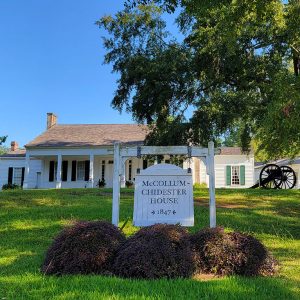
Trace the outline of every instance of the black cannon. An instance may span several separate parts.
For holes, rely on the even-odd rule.
[[[255,184],[252,188],[255,188],[260,186],[264,188],[273,189],[292,189],[296,184],[296,175],[294,171],[291,167],[287,166],[279,166],[275,164],[266,164],[268,165],[264,166],[260,173],[259,180],[259,182]]]

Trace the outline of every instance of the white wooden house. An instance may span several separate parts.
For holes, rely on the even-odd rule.
[[[21,185],[25,188],[74,188],[97,187],[98,182],[104,179],[107,187],[112,187],[113,173],[113,146],[116,141],[120,142],[122,146],[142,145],[147,132],[147,127],[134,124],[121,124],[63,125],[57,124],[57,117],[52,113],[47,113],[47,130],[26,145],[24,150],[19,150],[16,142],[12,142],[11,151],[4,155],[0,156],[0,188],[3,184],[10,183]],[[252,153],[248,155],[242,154],[240,148],[221,148],[221,153],[215,157],[216,187],[244,188],[252,186],[255,180],[254,171],[254,157]],[[194,158],[191,160],[182,162],[183,168],[191,167],[193,174],[193,183],[208,183],[205,165],[201,160]],[[145,169],[151,163],[147,160],[135,157],[127,160],[125,166],[125,180],[133,182],[138,169]],[[162,163],[170,163],[170,158],[166,155]]]
[[[253,152],[247,155],[242,153],[241,149],[237,147],[222,147],[220,154],[215,156],[215,184],[216,188],[248,188],[255,184],[254,167],[254,157]],[[209,185],[208,181],[208,177],[206,174],[206,167],[204,162],[200,161],[199,182]],[[196,171],[196,174],[194,173],[194,177],[198,176],[197,175],[197,168],[194,167],[194,172]]]

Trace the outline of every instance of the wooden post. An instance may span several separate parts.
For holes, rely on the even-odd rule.
[[[112,223],[116,226],[118,226],[119,220],[119,215],[120,195],[120,147],[120,143],[115,143],[114,146],[114,163],[113,184],[113,191],[112,212]]]
[[[212,228],[216,227],[216,212],[215,193],[215,177],[214,158],[214,143],[209,141],[208,146],[208,160],[207,158],[208,163],[207,166],[209,170],[209,196],[210,194],[209,200],[210,222],[210,227]]]

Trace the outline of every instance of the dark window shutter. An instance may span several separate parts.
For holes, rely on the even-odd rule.
[[[55,167],[53,166],[55,166],[55,162],[54,161],[50,161],[49,168],[49,182],[53,182],[54,180],[54,171]]]
[[[132,179],[132,160],[129,160],[128,169],[128,180],[131,181]]]
[[[105,160],[103,160],[102,163],[101,176],[101,180],[104,181],[105,179]]]
[[[21,186],[23,186],[25,173],[25,167],[23,167],[22,170],[22,175],[21,182]]]
[[[67,181],[68,171],[68,161],[62,161],[62,181]]]
[[[231,166],[226,166],[226,185],[231,185]]]
[[[85,162],[85,181],[88,181],[89,180],[89,176],[90,162],[91,161],[87,160]]]
[[[241,165],[240,168],[240,183],[241,185],[245,185],[245,165]]]
[[[8,169],[8,184],[12,184],[13,176],[13,169],[14,168],[10,167]]]
[[[73,162],[72,160],[72,168],[71,181],[76,181],[76,173],[77,163],[75,159]]]
[[[143,160],[143,169],[146,169],[148,166],[148,161],[147,160]]]

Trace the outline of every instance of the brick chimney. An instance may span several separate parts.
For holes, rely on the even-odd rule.
[[[18,150],[19,146],[17,142],[16,141],[12,141],[11,144],[11,151],[15,151]]]
[[[52,127],[57,124],[57,116],[53,113],[47,113],[47,130],[51,128]]]

